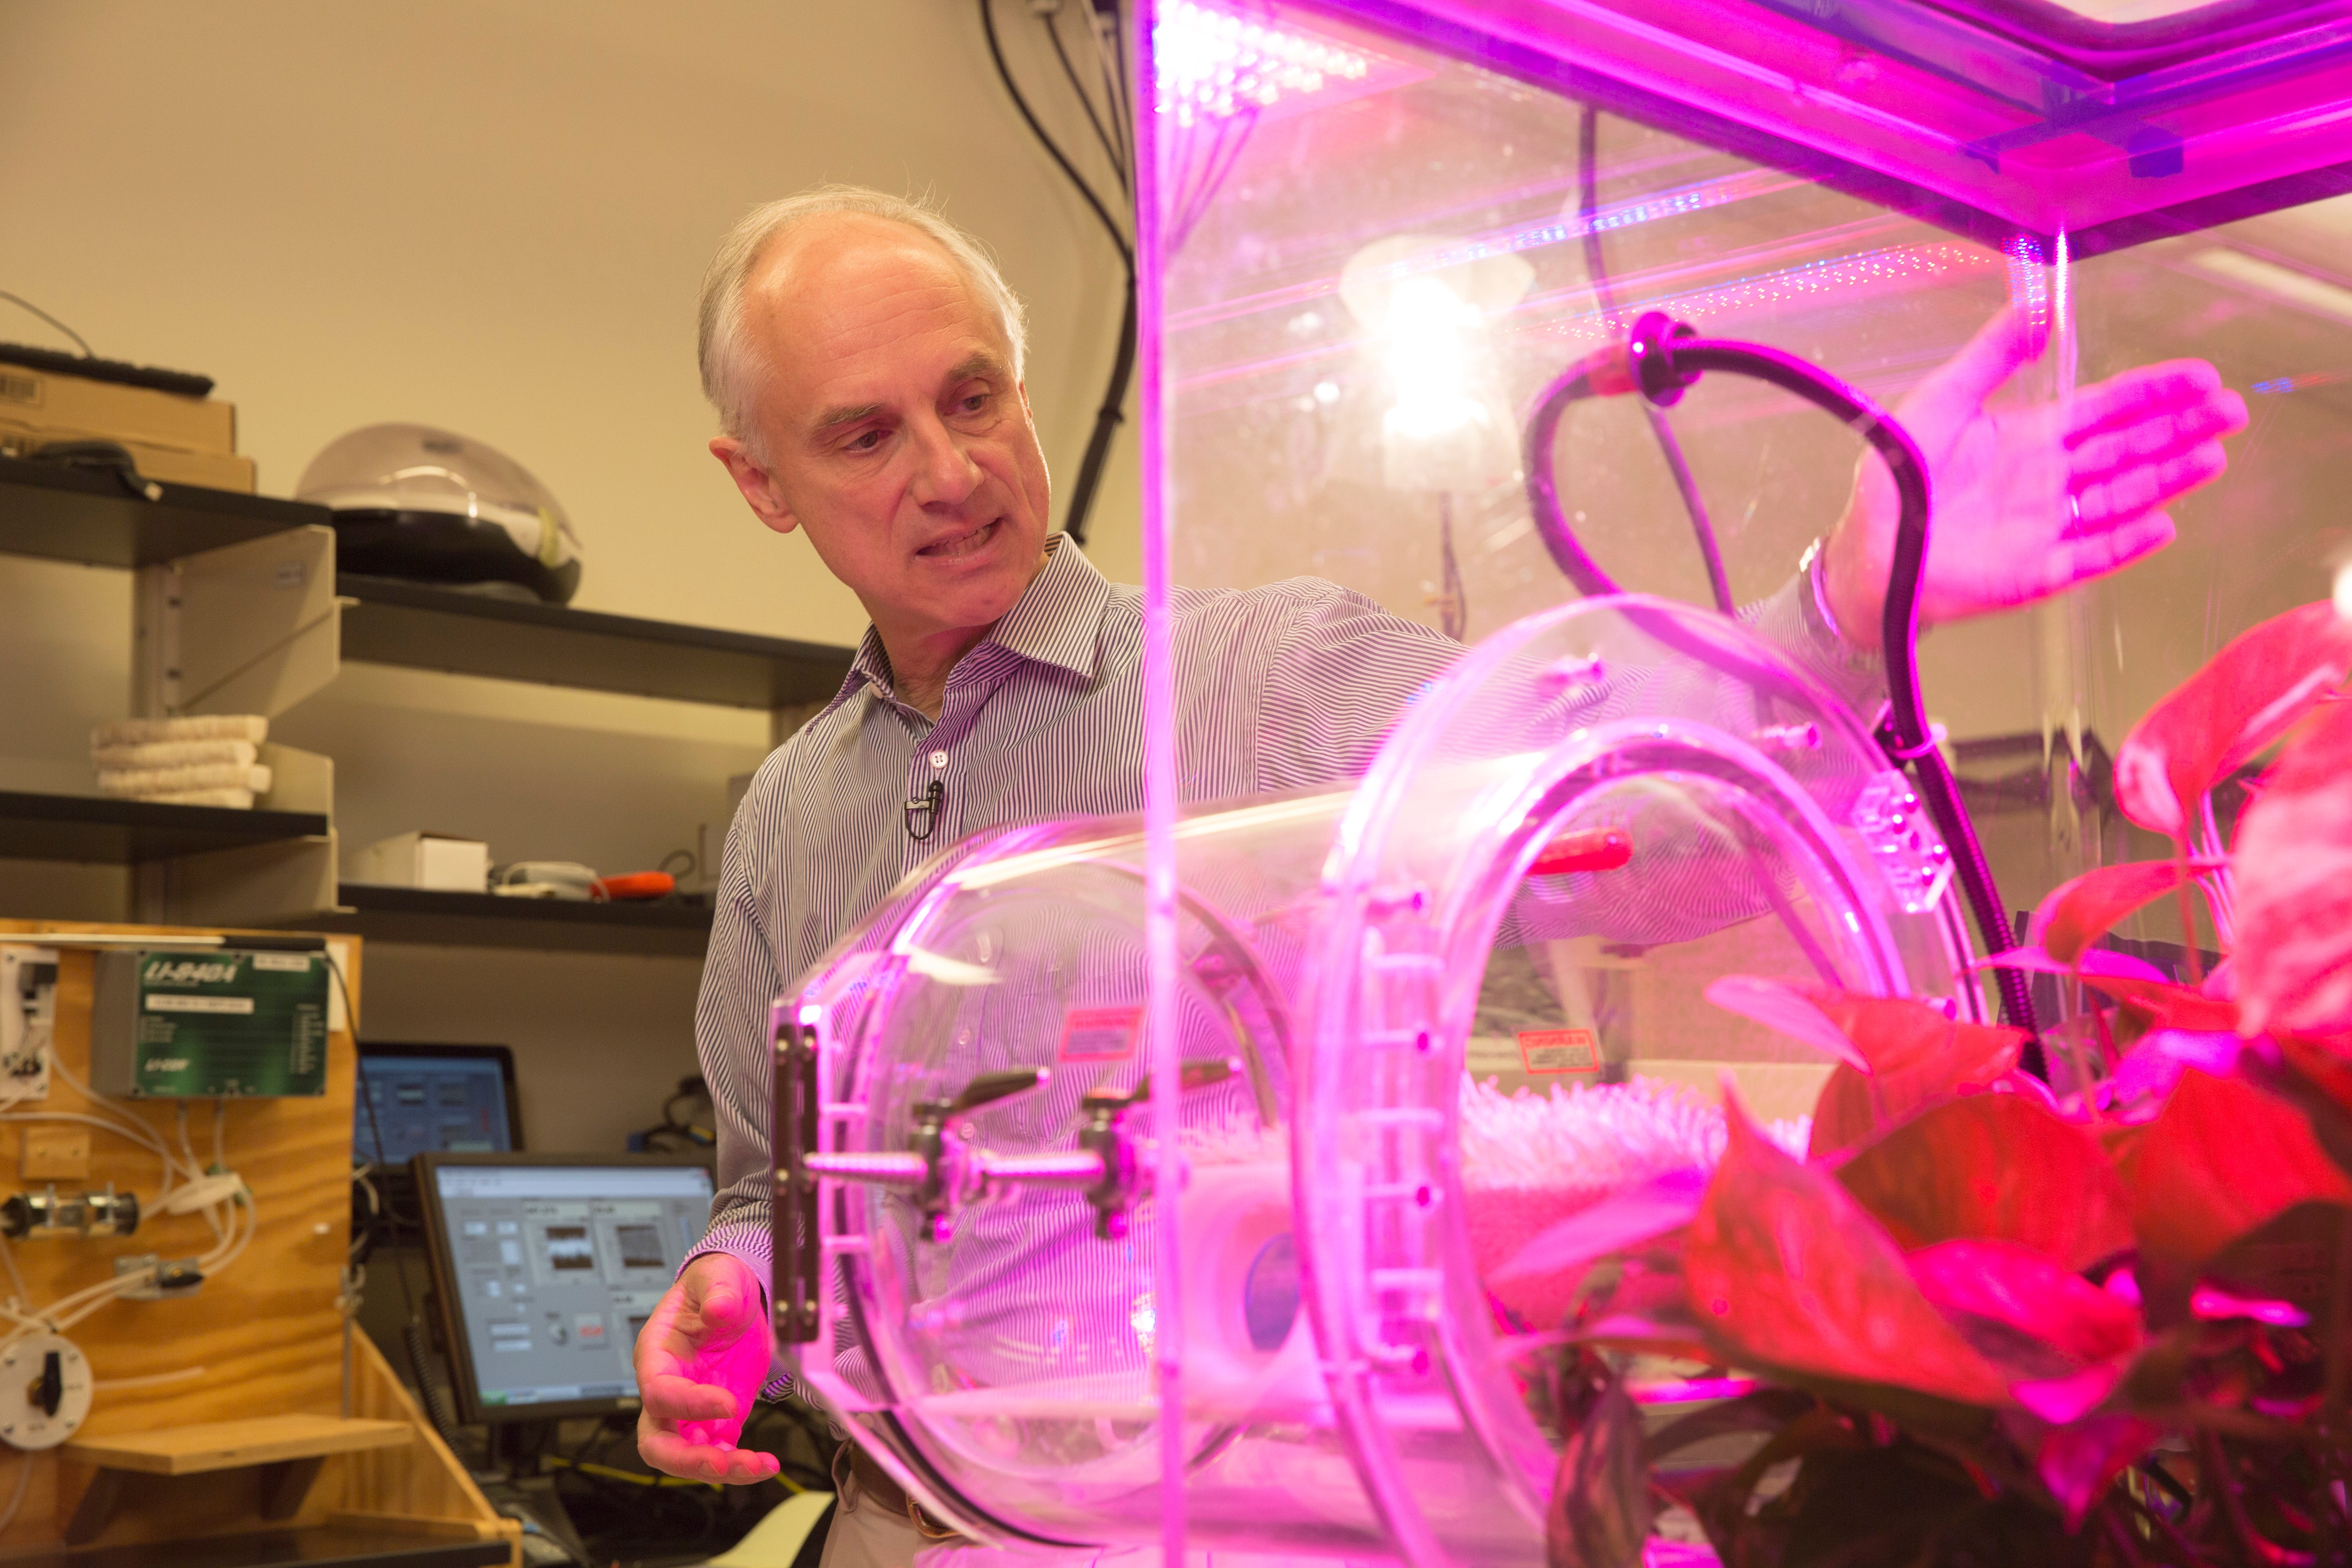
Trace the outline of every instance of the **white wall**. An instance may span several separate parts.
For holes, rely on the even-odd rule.
[[[1028,136],[991,71],[973,6],[955,0],[532,4],[5,0],[0,37],[0,284],[75,325],[101,353],[215,375],[268,493],[289,494],[310,457],[340,433],[383,419],[438,423],[502,447],[562,499],[587,552],[581,607],[845,645],[865,618],[801,541],[761,529],[704,447],[713,427],[695,379],[692,318],[700,275],[721,232],[751,205],[828,178],[934,195],[993,247],[1033,313],[1030,390],[1050,464],[1065,489],[1075,477],[1118,329],[1119,272],[1100,231]],[[724,811],[724,782],[766,752],[766,715],[354,665],[333,689],[279,720],[277,737],[335,755],[345,849],[414,826],[487,837],[499,858],[575,858],[608,869],[648,868]],[[518,1046],[531,1136],[545,1145],[612,1146],[690,1066],[695,962],[378,947],[369,959],[369,1033],[383,1037],[504,1040]],[[0,556],[0,788],[86,790],[88,726],[128,710],[128,575]],[[119,918],[120,872],[0,862],[0,913]],[[1024,0],[998,0],[1008,51],[1060,131],[1084,135]],[[1096,509],[1096,556],[1116,578],[1136,573],[1133,446],[1123,440]],[[51,344],[47,329],[0,304],[0,339]]]

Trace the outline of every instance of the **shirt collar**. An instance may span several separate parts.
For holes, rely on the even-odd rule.
[[[1111,596],[1109,583],[1066,535],[1058,532],[1047,537],[1045,564],[1013,607],[983,639],[1024,658],[1092,679],[1098,666],[1101,621]],[[889,664],[877,630],[869,625],[856,653],[842,692],[845,696],[862,681],[880,693],[893,690]]]
[[[987,639],[1032,662],[1054,666],[1089,679],[1096,674],[1099,657],[1101,622],[1110,598],[1110,584],[1066,534],[1055,533],[1046,540],[1047,562],[1010,612],[998,622]]]

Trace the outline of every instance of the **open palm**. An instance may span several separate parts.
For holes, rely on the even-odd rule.
[[[1930,543],[1918,604],[1922,627],[2026,605],[2129,564],[2168,543],[2176,532],[2167,505],[2225,471],[2221,439],[2246,426],[2246,405],[2206,361],[2179,360],[2134,368],[2078,392],[2070,402],[1996,413],[1986,405],[2042,347],[2038,335],[2015,311],[2003,310],[1901,404],[1895,414],[1927,458],[1933,492]],[[1853,496],[1824,557],[1825,586],[1842,634],[1859,646],[1876,647],[1900,505],[1885,467],[1866,457],[1857,474]]]

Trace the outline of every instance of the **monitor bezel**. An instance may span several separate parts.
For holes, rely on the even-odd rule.
[[[410,1162],[423,1219],[429,1273],[461,1421],[467,1424],[539,1421],[635,1413],[643,1402],[635,1395],[491,1406],[483,1402],[459,1293],[454,1287],[455,1267],[436,1171],[447,1166],[501,1166],[549,1169],[613,1169],[698,1168],[710,1176],[715,1194],[716,1178],[710,1160],[689,1154],[572,1154],[423,1152]]]
[[[455,1043],[394,1042],[362,1040],[358,1045],[361,1072],[370,1070],[371,1058],[395,1058],[494,1060],[500,1069],[510,1152],[526,1152],[512,1047],[502,1045]],[[358,1148],[358,1125],[367,1111],[356,1098],[364,1082],[355,1084],[354,1121],[354,1155]],[[373,1169],[394,1172],[406,1170],[410,1161],[400,1160],[370,1163]]]

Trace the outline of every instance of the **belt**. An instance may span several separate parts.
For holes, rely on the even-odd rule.
[[[904,1517],[926,1541],[936,1543],[959,1542],[965,1541],[955,1529],[932,1518],[855,1440],[845,1442],[833,1458],[832,1471],[841,1510],[849,1513],[868,1499],[885,1512]]]

